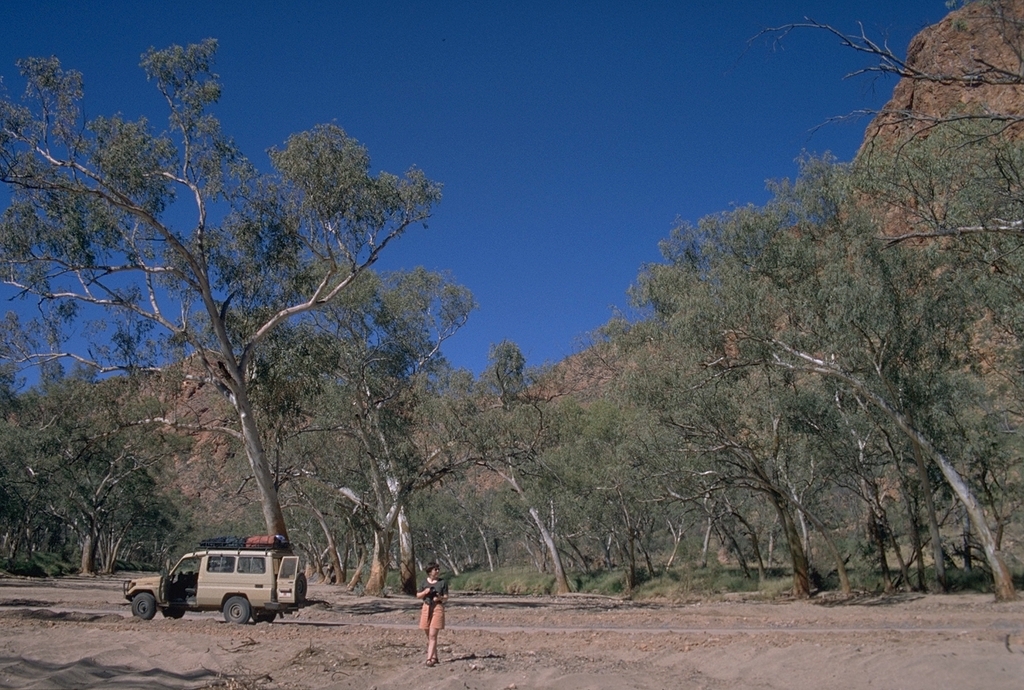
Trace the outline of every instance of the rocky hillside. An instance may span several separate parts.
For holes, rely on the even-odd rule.
[[[881,69],[901,76],[890,101],[866,130],[865,147],[880,143],[889,145],[926,132],[938,119],[968,115],[985,115],[1002,118],[1011,134],[1018,136],[1024,135],[1024,0],[974,0],[934,25],[921,31],[910,43],[905,60],[892,61],[878,55]]]

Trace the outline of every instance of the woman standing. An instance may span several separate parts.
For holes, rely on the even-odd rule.
[[[433,666],[438,663],[437,654],[437,639],[438,631],[444,629],[445,625],[444,612],[444,604],[448,598],[448,585],[440,576],[440,566],[436,563],[431,561],[425,568],[426,582],[416,596],[423,601],[419,625],[420,629],[426,632],[428,641],[426,666]]]

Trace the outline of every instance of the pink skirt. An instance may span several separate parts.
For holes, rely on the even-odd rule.
[[[434,629],[441,630],[445,628],[444,606],[441,604],[430,605],[425,603],[422,607],[419,623],[419,629],[424,630]]]

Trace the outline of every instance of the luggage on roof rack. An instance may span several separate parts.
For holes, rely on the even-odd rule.
[[[204,539],[200,541],[200,548],[209,549],[288,549],[290,545],[286,537],[282,535],[254,535],[249,537],[227,536],[219,536]]]
[[[287,539],[282,535],[254,535],[246,538],[245,543],[245,548],[287,548],[289,545]]]
[[[246,538],[235,536],[218,536],[204,539],[200,541],[200,548],[215,549],[220,549],[243,548],[246,543]]]

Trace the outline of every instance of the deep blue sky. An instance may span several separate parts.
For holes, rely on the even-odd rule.
[[[378,267],[446,270],[474,293],[480,305],[468,325],[444,350],[453,363],[480,372],[491,344],[508,338],[519,344],[531,365],[556,361],[576,350],[582,336],[607,321],[644,263],[660,260],[657,245],[679,217],[692,221],[733,206],[766,201],[765,179],[794,176],[800,152],[830,152],[849,161],[861,141],[866,119],[821,126],[832,117],[884,105],[895,83],[892,79],[842,78],[866,62],[823,33],[803,32],[778,43],[752,38],[763,28],[812,18],[852,33],[861,21],[870,36],[886,40],[902,55],[913,33],[945,16],[944,0],[634,2],[443,2],[439,1],[311,2],[224,1],[124,2],[0,2],[0,74],[12,96],[22,91],[14,62],[21,57],[54,55],[84,74],[87,114],[146,114],[162,128],[166,114],[137,64],[144,50],[216,37],[223,97],[216,111],[226,129],[257,164],[267,166],[266,149],[320,122],[335,122],[368,147],[375,168],[400,174],[413,164],[444,185],[444,197],[427,230],[416,229],[396,245]]]

